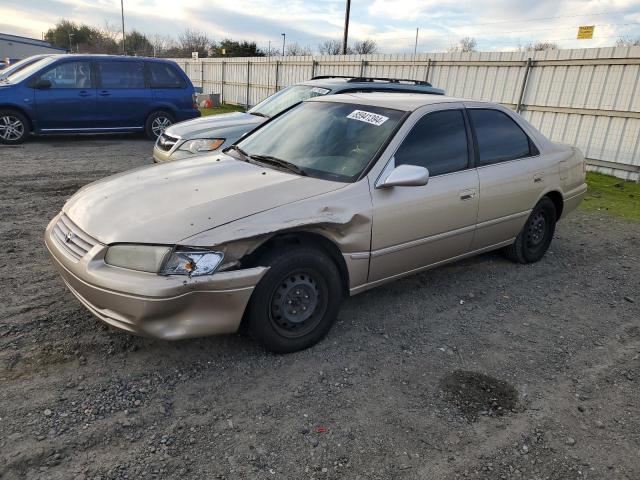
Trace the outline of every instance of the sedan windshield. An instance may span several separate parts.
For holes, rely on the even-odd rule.
[[[331,91],[327,88],[308,86],[310,85],[293,85],[285,88],[267,98],[249,110],[248,113],[261,116],[270,117],[274,116],[292,106],[303,101],[316,96],[325,95]]]
[[[320,178],[348,182],[355,181],[375,156],[385,142],[389,138],[404,115],[402,111],[373,106],[316,101],[302,103],[285,114],[271,121],[239,143],[237,150],[251,159],[274,168],[283,168],[290,171],[297,169],[303,174]]]

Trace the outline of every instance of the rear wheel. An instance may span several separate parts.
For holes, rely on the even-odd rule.
[[[151,114],[147,119],[145,126],[145,132],[148,138],[155,140],[164,132],[164,130],[174,123],[174,119],[172,115],[167,112],[163,111],[156,111]]]
[[[11,110],[0,110],[0,143],[5,144],[20,144],[26,139],[29,133],[29,125],[28,120],[22,113]]]
[[[549,197],[544,197],[538,203],[532,211],[523,228],[516,238],[515,242],[504,249],[505,256],[512,261],[519,263],[533,263],[539,261],[544,255],[548,249],[552,240],[555,231],[556,219],[556,210],[553,202]]]
[[[313,248],[301,247],[295,247],[268,253],[260,260],[260,264],[271,267],[255,289],[247,310],[249,331],[254,338],[270,351],[277,353],[289,353],[310,347],[322,339],[330,329],[336,319],[342,297],[341,277],[335,263],[322,252]]]

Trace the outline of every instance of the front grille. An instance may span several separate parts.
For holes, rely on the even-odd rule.
[[[170,151],[173,147],[178,141],[179,139],[171,136],[163,132],[158,139],[157,146],[160,150],[165,151]]]
[[[80,260],[90,249],[99,242],[85,233],[78,227],[63,213],[61,215],[53,228],[53,235],[61,249],[67,253],[76,260]]]

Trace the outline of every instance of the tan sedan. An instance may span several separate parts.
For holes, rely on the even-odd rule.
[[[138,334],[170,339],[234,332],[243,325],[269,350],[288,353],[315,344],[327,333],[337,316],[341,299],[401,277],[485,251],[499,249],[517,263],[540,261],[551,243],[556,222],[579,204],[586,190],[584,157],[576,148],[552,143],[514,112],[498,105],[446,97],[395,93],[370,93],[320,97],[306,102],[269,121],[223,153],[137,169],[90,184],[75,194],[48,226],[45,237],[47,247],[68,288],[92,313],[112,326]]]

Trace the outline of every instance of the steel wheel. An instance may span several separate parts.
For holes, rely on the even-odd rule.
[[[301,270],[288,275],[281,280],[274,288],[271,297],[269,318],[274,328],[281,335],[288,338],[294,338],[305,335],[316,327],[324,315],[327,304],[327,299],[323,292],[325,288],[324,282],[313,272],[306,270]]]
[[[0,119],[0,139],[1,139],[7,142],[15,142],[21,139],[25,133],[25,125],[23,121],[15,115],[9,114],[4,114]]]
[[[161,135],[167,127],[168,128],[172,123],[172,120],[165,116],[158,116],[153,119],[151,127],[153,134],[157,137]]]
[[[542,243],[545,238],[547,231],[547,222],[544,210],[535,211],[529,220],[526,229],[526,246],[529,248],[536,248]]]

